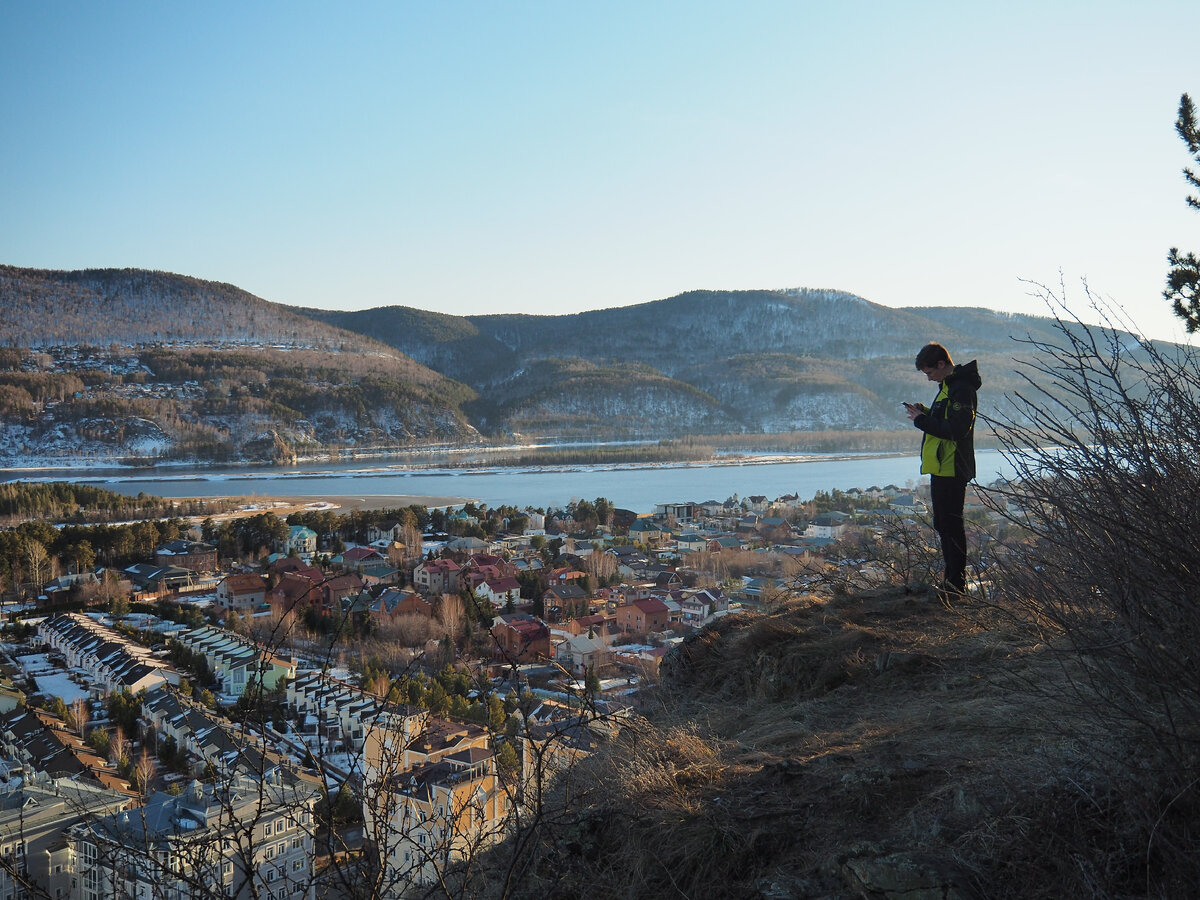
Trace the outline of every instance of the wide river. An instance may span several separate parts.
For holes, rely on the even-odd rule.
[[[0,481],[18,479],[65,480],[95,484],[126,494],[144,493],[171,498],[240,496],[281,497],[318,497],[334,499],[396,498],[398,504],[442,505],[470,500],[493,506],[563,507],[573,499],[608,498],[614,505],[641,513],[652,513],[656,504],[712,500],[759,495],[772,499],[791,492],[806,500],[822,490],[915,485],[920,479],[918,458],[914,455],[818,454],[801,457],[749,457],[698,464],[460,468],[424,468],[356,463],[330,464],[317,467],[196,469],[160,468],[145,470],[0,470]],[[977,452],[978,482],[986,484],[1013,471],[999,451]]]

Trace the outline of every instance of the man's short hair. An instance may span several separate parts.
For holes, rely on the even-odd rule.
[[[938,343],[932,342],[923,346],[916,356],[916,369],[921,370],[927,368],[936,368],[941,361],[953,366],[953,361],[945,347]]]

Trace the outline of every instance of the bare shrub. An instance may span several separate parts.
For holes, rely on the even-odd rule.
[[[992,507],[1022,526],[1026,539],[1009,546],[998,567],[1002,592],[1043,641],[1080,663],[1072,680],[1073,702],[1089,712],[1095,739],[1088,746],[1129,778],[1128,799],[1154,827],[1148,853],[1179,851],[1181,864],[1189,837],[1172,811],[1193,807],[1200,768],[1200,671],[1194,649],[1200,645],[1200,508],[1194,500],[1200,490],[1200,359],[1195,348],[1160,345],[1130,333],[1113,308],[1090,297],[1093,308],[1104,317],[1105,326],[1086,326],[1066,315],[1057,319],[1057,341],[1022,340],[1031,356],[1018,362],[1027,387],[1017,393],[1012,419],[994,424],[1017,475],[1011,484],[990,493]],[[1049,291],[1042,292],[1051,309],[1065,311],[1065,301]],[[1128,737],[1125,743],[1112,747],[1113,735]]]
[[[446,631],[436,620],[420,615],[399,616],[394,622],[381,626],[378,634],[383,642],[392,642],[405,647],[421,647],[428,641],[440,639]]]

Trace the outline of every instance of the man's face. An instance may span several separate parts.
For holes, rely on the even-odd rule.
[[[921,367],[920,371],[924,373],[929,381],[941,383],[953,370],[953,366],[942,360],[934,367]]]

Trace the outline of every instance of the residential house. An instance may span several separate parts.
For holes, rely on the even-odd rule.
[[[316,604],[322,597],[317,587],[324,577],[320,570],[314,569],[316,579],[307,570],[285,571],[280,575],[274,587],[269,590],[266,596],[273,614],[282,618],[307,606]]]
[[[97,695],[128,689],[133,693],[143,690],[152,691],[168,683],[179,683],[179,677],[176,671],[153,655],[150,650],[87,616],[77,613],[67,613],[39,622],[37,632],[39,639],[59,652],[70,668],[83,670]]]
[[[312,556],[317,550],[317,534],[314,530],[302,525],[289,526],[284,552],[304,557]]]
[[[678,590],[683,587],[683,580],[677,571],[672,569],[664,569],[656,573],[654,580],[654,585],[657,592],[670,592]]]
[[[736,524],[735,530],[735,534],[744,538],[753,539],[757,537],[759,525],[762,517],[755,513],[748,513],[740,518]]]
[[[501,556],[488,553],[476,553],[469,557],[463,567],[464,572],[479,571],[487,572],[488,577],[513,577],[518,573],[515,565]]]
[[[383,705],[381,700],[357,686],[332,677],[320,670],[299,671],[286,685],[286,703],[289,708],[303,718],[301,732],[304,742],[315,752],[333,752],[343,749],[358,751],[362,749],[368,724],[375,719]]]
[[[324,572],[318,567],[297,557],[278,556],[268,565],[268,572],[277,576],[281,576],[286,573],[294,573],[303,575],[314,581],[321,580],[324,576]]]
[[[787,543],[793,539],[795,535],[791,524],[787,519],[775,516],[769,516],[761,519],[757,531],[765,542],[773,544],[782,544]]]
[[[477,597],[488,600],[493,608],[500,609],[512,604],[514,605],[520,601],[520,583],[514,577],[497,577],[483,582],[474,588],[474,592]]]
[[[616,630],[616,624],[614,619],[602,613],[598,613],[571,618],[559,628],[572,635],[585,634],[602,637],[608,642]]]
[[[167,542],[155,550],[155,564],[161,568],[173,566],[197,572],[214,572],[217,568],[217,548],[210,544],[182,539]]]
[[[633,541],[652,546],[664,540],[666,534],[660,525],[649,518],[640,518],[629,527],[628,537]]]
[[[470,536],[454,538],[445,544],[445,549],[458,553],[472,554],[481,553],[490,553],[493,545],[486,541]]]
[[[710,549],[710,538],[693,532],[687,532],[679,535],[676,539],[676,547],[679,553],[688,553],[706,551]]]
[[[352,572],[360,571],[365,568],[387,562],[387,558],[372,547],[353,547],[346,550],[333,561],[340,563],[347,571]]]
[[[389,588],[373,601],[370,614],[377,624],[388,624],[404,616],[418,616],[431,619],[434,615],[433,605],[426,597],[414,590]]]
[[[128,567],[122,572],[130,581],[136,590],[161,595],[192,584],[195,578],[195,573],[188,569],[174,565],[161,566],[156,564],[137,563]]]
[[[100,756],[60,719],[47,711],[30,707],[22,707],[0,716],[0,751],[5,759],[18,763],[30,772],[54,778],[63,777],[78,780],[83,779],[128,794],[134,794],[129,784],[106,759]]]
[[[518,575],[527,572],[540,572],[544,570],[545,564],[539,555],[532,554],[527,556],[516,557],[511,562]]]
[[[668,627],[668,608],[661,600],[654,598],[636,600],[629,604],[616,607],[614,611],[618,627],[625,632],[645,633],[663,631]]]
[[[671,519],[678,523],[689,523],[699,518],[702,513],[701,505],[693,502],[684,502],[676,503],[656,504],[654,516],[662,520]]]
[[[837,511],[818,514],[808,525],[804,533],[805,538],[824,538],[836,540],[842,537],[846,529],[847,514]]]
[[[573,566],[562,566],[552,569],[546,576],[546,583],[562,585],[572,582],[582,581],[587,577],[587,573]]]
[[[540,620],[527,614],[516,613],[496,616],[491,631],[496,643],[495,652],[497,657],[508,662],[530,662],[551,658],[550,634],[548,626]]]
[[[77,883],[77,896],[90,900],[125,897],[192,896],[194,886],[200,883],[229,898],[265,897],[312,900],[316,893],[313,885],[314,833],[313,808],[319,795],[310,785],[287,785],[278,780],[259,781],[238,777],[206,785],[194,781],[179,796],[155,793],[136,814],[119,812],[86,820],[67,831],[67,847],[72,864],[70,874]]]
[[[565,617],[585,613],[588,608],[589,595],[577,582],[567,582],[569,583],[552,585],[542,595],[543,609],[547,618],[552,621],[560,621]]]
[[[218,604],[225,610],[251,615],[266,603],[267,582],[259,575],[251,573],[227,575],[218,585],[216,593]]]
[[[433,717],[428,711],[401,704],[391,704],[380,711],[374,721],[367,725],[362,752],[363,785],[378,787],[378,782],[390,775],[409,771],[417,766],[439,761],[447,756],[472,748],[488,748],[491,739],[487,729],[473,723],[460,723]],[[364,810],[366,820],[371,820],[373,811]]]
[[[443,593],[456,593],[459,583],[458,579],[461,566],[452,559],[424,560],[414,568],[413,577],[414,585],[426,595],[439,595]]]
[[[357,573],[350,573],[328,578],[319,585],[321,611],[325,614],[339,614],[344,610],[346,601],[356,598],[362,593],[364,586],[362,578]]]
[[[767,606],[783,593],[784,589],[778,580],[772,578],[758,577],[743,577],[743,585],[731,595],[735,599],[752,606],[763,608]]]
[[[887,508],[916,517],[925,515],[928,512],[926,506],[921,499],[911,494],[905,493],[896,496],[889,501]]]
[[[581,677],[592,671],[599,671],[611,661],[612,656],[606,636],[593,636],[589,633],[576,634],[557,642],[555,646],[555,659],[567,671],[576,676]]]
[[[387,883],[424,885],[435,884],[446,866],[457,865],[464,859],[500,839],[507,825],[509,813],[508,796],[498,775],[492,750],[481,747],[473,747],[447,755],[438,761],[418,765],[405,772],[392,775],[379,783],[373,792],[386,798],[379,808],[394,811],[387,828],[376,830],[389,834],[389,846],[380,849]]]
[[[356,572],[365,586],[371,586],[395,584],[402,580],[403,570],[397,567],[390,562],[381,562],[360,567]],[[403,545],[393,545],[399,547]]]
[[[0,787],[0,849],[6,861],[0,867],[0,898],[31,897],[66,898],[80,895],[72,890],[72,862],[65,839],[66,831],[90,818],[101,817],[127,809],[137,803],[136,797],[132,794],[73,779],[36,775],[9,781]],[[14,871],[21,871],[21,877],[14,878]]]
[[[681,617],[684,624],[695,626],[701,625],[717,612],[727,611],[729,607],[729,599],[720,588],[711,588],[698,591],[682,599],[681,604]]]
[[[368,525],[366,533],[368,543],[373,544],[378,541],[399,542],[405,530],[403,524],[395,520],[390,520],[379,524]]]

